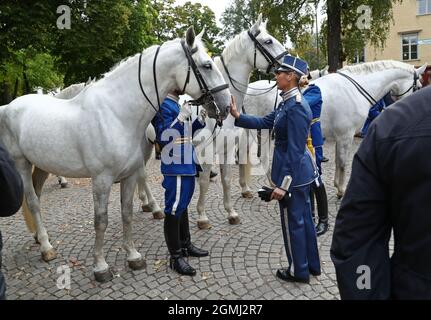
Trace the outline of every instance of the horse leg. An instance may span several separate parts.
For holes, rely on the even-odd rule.
[[[107,176],[97,176],[92,180],[95,218],[94,220],[96,236],[95,240],[94,259],[94,264],[93,271],[97,282],[106,282],[111,280],[113,276],[105,259],[103,250],[104,238],[108,223],[108,206],[109,196],[114,178]]]
[[[16,166],[21,175],[23,182],[25,199],[24,200],[24,214],[26,216],[26,220],[31,222],[27,224],[30,230],[30,224],[36,227],[30,231],[34,234],[36,232],[38,244],[39,242],[42,259],[46,262],[53,260],[57,257],[57,254],[50,243],[48,235],[43,223],[40,211],[40,202],[39,198],[43,184],[42,180],[46,180],[41,172],[37,171],[36,174],[39,180],[35,182],[37,193],[33,184],[32,171],[32,165],[25,159],[15,160]]]
[[[147,182],[148,180],[148,174],[146,168],[150,160],[153,153],[153,145],[147,142],[145,143],[143,154],[144,152],[144,162],[143,167],[139,170],[138,183],[138,191],[139,197],[142,203],[142,208],[143,212],[152,212],[154,219],[164,219],[164,213],[161,209],[154,197],[152,193],[151,189]]]
[[[67,188],[68,184],[68,181],[62,176],[57,176],[58,182],[60,184],[61,188]]]
[[[199,177],[198,179],[200,188],[199,189],[199,196],[197,204],[197,211],[199,216],[197,223],[199,229],[209,229],[211,226],[208,218],[205,212],[206,195],[208,191],[210,182],[210,175],[212,166],[210,163],[201,165],[203,171],[199,173]]]
[[[228,220],[231,225],[236,225],[240,223],[240,219],[238,214],[233,208],[231,204],[231,183],[232,169],[231,165],[227,164],[220,164],[221,178],[223,189],[224,207],[228,214]]]
[[[250,149],[248,146],[247,137],[250,130],[244,130],[240,137],[240,146],[247,146],[245,150],[240,147],[240,153],[243,149],[246,154],[246,163],[239,163],[239,181],[241,189],[242,189],[241,194],[243,198],[249,198],[247,199],[253,198],[253,194],[251,193],[250,186],[251,169],[250,154]],[[241,156],[240,159],[241,161]]]
[[[340,146],[338,141],[336,141],[335,144],[335,167],[334,182],[334,186],[338,191],[340,190],[339,185],[340,185],[339,181],[340,177],[340,154],[339,150]],[[337,196],[338,198],[338,193]]]
[[[35,167],[32,174],[33,186],[36,194],[39,200],[40,201],[42,189],[44,184],[49,176],[49,173],[42,170],[36,167]],[[35,240],[37,244],[40,244],[37,238],[37,234],[35,231],[34,236]]]
[[[136,187],[138,171],[131,176],[121,181],[121,207],[123,227],[123,247],[127,253],[127,258],[129,267],[133,270],[139,270],[145,268],[146,264],[141,255],[135,248],[132,235],[133,209],[133,201],[134,191]]]
[[[338,198],[340,199],[344,196],[346,185],[345,179],[346,177],[347,161],[349,157],[351,146],[353,142],[353,134],[347,135],[344,138],[337,141],[336,154],[337,161],[337,165],[336,174],[338,174],[337,195]]]

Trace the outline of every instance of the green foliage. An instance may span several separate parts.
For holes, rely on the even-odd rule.
[[[221,53],[222,44],[218,38],[220,30],[217,25],[214,13],[210,8],[199,3],[186,2],[183,6],[174,6],[175,2],[174,0],[161,1],[162,0],[153,0],[152,5],[158,13],[158,16],[155,22],[155,35],[160,43],[169,40],[180,37],[184,37],[187,30],[190,26],[193,26],[196,32],[201,32],[205,26],[206,31],[203,38],[208,48],[209,52],[216,55]]]
[[[263,17],[268,20],[267,30],[283,43],[290,39],[295,44],[301,41],[304,30],[304,26],[310,25],[313,20],[313,12],[311,6],[307,5],[307,0],[283,0],[279,1],[267,0],[233,0],[222,15],[223,30],[221,34],[226,38],[231,38],[240,32],[251,27],[253,23],[257,20],[258,15],[262,13]]]
[[[344,59],[351,59],[370,42],[371,46],[383,48],[387,39],[393,20],[393,5],[396,3],[401,3],[403,0],[342,0],[342,38],[344,53]],[[357,8],[362,5],[366,5],[372,8],[372,18],[370,28],[362,30],[358,28],[357,23],[362,13],[357,11]]]

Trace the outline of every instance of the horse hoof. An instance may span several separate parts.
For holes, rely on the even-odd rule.
[[[51,249],[45,252],[42,252],[42,257],[43,261],[48,262],[52,261],[52,260],[56,259],[57,255],[57,251],[56,253],[55,249]]]
[[[142,205],[142,208],[143,212],[150,213],[148,212],[152,212],[152,208],[148,205]]]
[[[68,187],[68,183],[67,182],[65,183],[61,183],[60,185],[62,189],[64,189]]]
[[[199,229],[203,230],[207,230],[211,228],[211,226],[209,222],[210,221],[198,221],[197,224]]]
[[[153,218],[157,220],[161,220],[165,218],[165,214],[162,211],[158,211],[153,213]]]
[[[253,192],[247,191],[245,192],[244,192],[241,194],[243,198],[250,199],[254,197],[252,193]]]
[[[236,217],[230,217],[228,218],[230,226],[231,225],[236,225],[240,224],[240,219],[237,215]]]
[[[146,264],[145,260],[141,259],[140,260],[128,261],[129,268],[133,270],[141,270],[146,268]]]
[[[108,270],[100,272],[94,272],[95,280],[100,283],[105,283],[110,281],[113,279],[113,275],[111,271],[108,268]]]

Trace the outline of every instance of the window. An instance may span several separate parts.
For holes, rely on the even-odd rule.
[[[418,34],[416,33],[414,34],[406,34],[402,35],[402,60],[406,61],[407,60],[417,60],[418,58]]]
[[[365,61],[365,48],[360,51],[359,50],[355,57],[355,63],[364,63]]]
[[[422,15],[431,14],[431,0],[419,0],[417,1],[418,5],[418,15]]]

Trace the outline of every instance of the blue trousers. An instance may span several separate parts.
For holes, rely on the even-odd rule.
[[[310,275],[310,271],[316,272],[320,272],[321,268],[318,250],[316,232],[311,213],[310,196],[310,185],[292,189],[292,197],[289,206],[285,207],[280,201],[280,210],[285,248],[289,264],[288,268],[291,275],[303,279],[307,279]]]
[[[316,159],[316,163],[319,171],[319,174],[322,175],[322,168],[323,152],[323,146],[319,146],[321,147],[314,147]]]
[[[167,215],[174,215],[179,218],[187,209],[189,205],[193,195],[195,187],[195,176],[164,176],[164,179],[162,185],[165,190],[165,206],[164,213]]]

